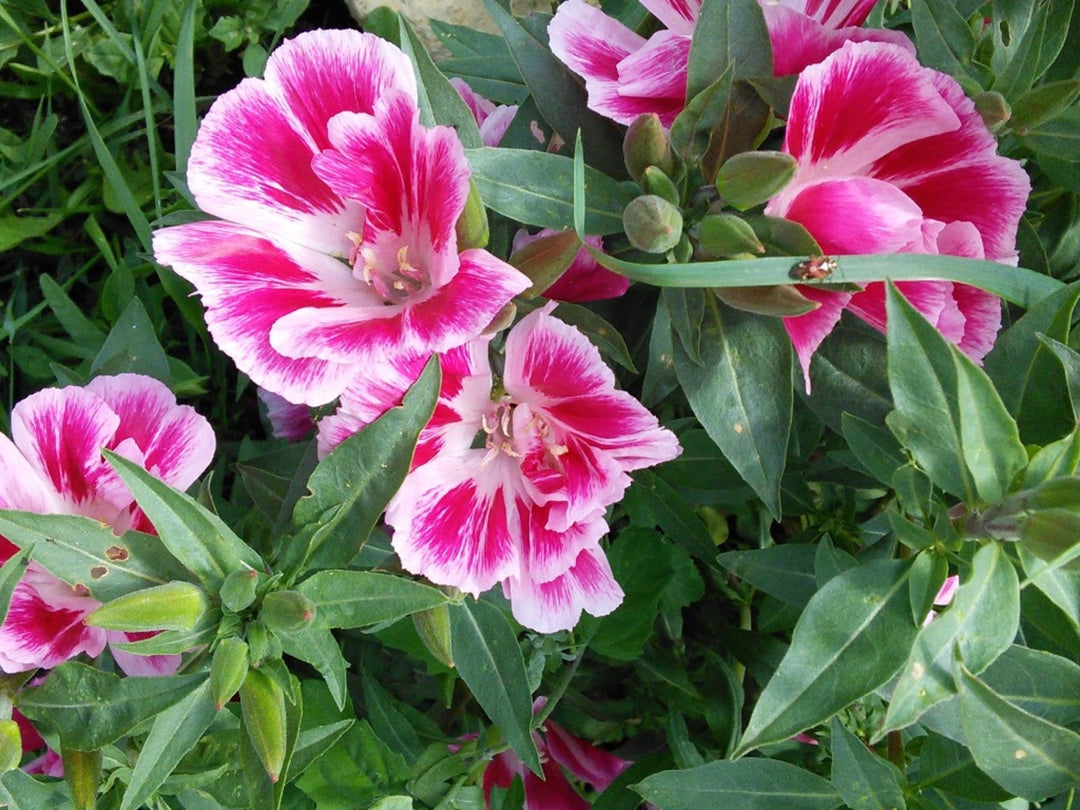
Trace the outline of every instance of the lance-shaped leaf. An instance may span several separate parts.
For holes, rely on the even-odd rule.
[[[909,651],[918,630],[912,621],[908,591],[911,564],[898,561],[876,561],[856,567],[834,577],[810,599],[793,632],[792,643],[772,678],[767,683],[750,718],[736,757],[765,744],[784,740],[824,720],[887,682],[896,673]]]
[[[793,398],[791,379],[791,345],[778,320],[759,317],[727,307],[710,296],[707,300],[700,337],[701,365],[687,354],[680,341],[675,341],[675,366],[678,377],[697,418],[716,444],[776,518],[780,515],[780,480],[784,470],[792,416]]]
[[[846,806],[854,810],[903,810],[905,803],[903,791],[904,777],[894,764],[876,754],[834,717],[831,726],[831,739],[833,759],[831,781],[840,794]]]
[[[515,634],[504,613],[487,602],[470,600],[450,607],[450,619],[453,656],[457,670],[473,695],[519,757],[536,774],[542,773],[539,755],[531,733],[532,701],[524,660]]]
[[[25,689],[19,695],[16,704],[20,711],[34,722],[57,731],[65,747],[83,751],[94,751],[116,740],[142,722],[181,701],[208,678],[205,674],[146,678],[122,678],[70,660],[52,670],[42,685]]]
[[[328,628],[308,627],[291,633],[283,632],[274,633],[281,640],[283,651],[288,655],[311,664],[323,678],[338,708],[344,708],[347,696],[346,670],[349,664],[343,656],[338,642]]]
[[[436,588],[402,577],[378,572],[362,571],[330,570],[318,572],[298,585],[296,590],[311,600],[317,606],[315,625],[324,628],[355,628],[399,619],[419,611],[427,610],[448,601],[448,597]]]
[[[310,495],[299,500],[294,511],[294,524],[311,532],[306,547],[298,543],[298,549],[288,560],[288,564],[299,564],[332,541],[320,558],[324,567],[346,564],[361,548],[389,501],[397,491],[409,469],[419,433],[431,418],[441,383],[441,373],[437,358],[433,357],[404,397],[401,405],[391,408],[374,422],[342,443],[320,463],[309,480]]]
[[[76,515],[46,515],[10,510],[0,510],[0,534],[22,548],[32,548],[32,558],[60,579],[72,585],[83,585],[96,600],[106,602],[130,592],[163,584],[168,581],[187,579],[190,575],[163,546],[159,537],[132,531],[118,537],[110,526],[88,517]]]
[[[136,501],[154,525],[162,542],[171,554],[197,575],[209,590],[216,591],[230,572],[243,568],[261,570],[264,566],[260,556],[234,533],[224,521],[193,498],[171,487],[138,465],[110,451],[102,451],[106,458],[135,496]]]
[[[938,486],[970,504],[998,501],[1015,476],[1028,461],[1015,424],[986,374],[935,330],[890,283],[887,300],[888,369],[890,385],[896,409],[888,418],[888,425]]]
[[[0,567],[0,625],[6,618],[7,614],[14,591],[27,567],[30,560],[30,548],[24,548],[6,560]]]
[[[703,808],[738,808],[742,810],[774,810],[785,805],[805,810],[830,810],[841,805],[841,797],[828,781],[817,775],[787,762],[762,758],[748,758],[734,761],[729,760],[717,761],[689,769],[660,772],[646,778],[632,787],[647,801],[664,810],[699,810]]]
[[[969,670],[979,674],[1010,646],[1019,625],[1020,613],[1020,591],[1016,570],[999,543],[988,543],[975,555],[970,578],[962,584],[952,604],[929,624],[921,629],[904,666],[892,696],[883,727],[875,736],[878,740],[889,731],[906,727],[916,721],[926,710],[955,693],[952,674],[954,648],[958,648]]]
[[[1080,786],[1080,734],[1029,713],[1006,700],[965,668],[958,658],[954,672],[958,687],[962,727],[978,767],[1003,787],[1016,795],[1032,801],[1038,801]]]
[[[711,0],[703,3],[694,30],[688,64],[687,98],[691,99],[719,77],[726,70],[731,70],[733,78],[740,79],[755,76],[765,77],[773,75],[773,60],[770,38],[762,11],[756,0]]]
[[[804,607],[817,590],[815,575],[815,561],[817,545],[789,543],[755,550],[725,552],[719,555],[718,562],[737,576],[758,589],[776,598],[800,608]]]

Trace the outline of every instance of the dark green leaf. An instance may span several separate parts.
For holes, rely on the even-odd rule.
[[[884,484],[890,484],[896,470],[906,463],[902,450],[894,435],[890,432],[850,414],[845,413],[842,417],[843,435],[859,463],[872,475]]]
[[[490,148],[465,150],[473,178],[486,207],[524,224],[556,229],[573,228],[573,162],[565,156],[533,150]],[[586,167],[585,233],[602,235],[622,232],[622,211],[639,193],[636,184],[616,181],[592,168]]]
[[[909,564],[895,561],[879,561],[861,565],[833,578],[811,598],[794,629],[792,643],[774,676],[766,685],[751,716],[737,754],[770,743],[786,739],[818,723],[887,682],[898,671],[918,631],[912,620],[908,596]]]
[[[421,610],[426,610],[447,602],[446,595],[431,586],[390,574],[366,571],[329,570],[318,572],[298,585],[296,590],[314,602],[317,609],[315,620],[316,625],[323,628],[355,628],[399,619]]]
[[[372,424],[344,441],[319,464],[307,482],[311,493],[297,502],[293,517],[295,525],[313,532],[305,545],[301,543],[289,559],[289,565],[301,564],[331,541],[326,552],[319,556],[323,566],[344,565],[360,550],[389,501],[397,491],[408,472],[419,433],[428,422],[435,407],[441,382],[441,372],[437,358],[433,357],[405,396],[402,405],[391,408]]]
[[[452,652],[457,670],[473,695],[490,719],[494,722],[514,751],[535,774],[541,773],[540,758],[531,734],[532,702],[524,661],[515,633],[503,612],[487,602],[470,600],[450,608]]]
[[[1017,553],[1029,581],[1060,608],[1075,627],[1080,628],[1080,572],[1068,567],[1059,567],[1030,553],[1022,544],[1017,544]]]
[[[817,590],[815,571],[816,545],[787,543],[755,550],[727,552],[719,555],[718,560],[721,565],[756,588],[796,607],[803,608]]]
[[[790,342],[779,321],[734,310],[709,298],[701,334],[701,365],[696,364],[677,341],[675,347],[675,363],[677,374],[696,416],[713,440],[775,517],[781,515],[780,480],[783,473],[792,417],[791,356]]]
[[[893,763],[873,752],[859,739],[841,724],[837,718],[833,718],[831,726],[831,739],[833,759],[831,781],[847,807],[853,810],[903,810],[906,806],[903,789],[905,782],[903,775]]]
[[[5,772],[0,778],[0,806],[9,806],[14,810],[70,810],[73,801],[68,785],[63,781],[43,783],[20,769]]]
[[[395,707],[393,698],[375,679],[365,673],[362,680],[366,717],[382,741],[413,764],[420,756],[424,748],[416,732],[399,710]]]
[[[339,710],[345,706],[347,695],[346,670],[348,665],[341,652],[340,645],[329,629],[317,627],[308,627],[292,632],[274,632],[282,644],[283,651],[288,655],[311,664],[323,678]]]
[[[0,624],[4,623],[14,591],[26,570],[30,560],[30,548],[23,548],[7,559],[0,568]]]
[[[691,100],[719,78],[727,69],[732,71],[732,79],[742,79],[754,76],[771,76],[773,72],[772,48],[764,17],[760,7],[754,0],[708,0],[703,3],[694,29],[688,65],[687,100]]]
[[[63,745],[76,750],[94,751],[118,739],[140,723],[169,708],[190,695],[206,678],[206,674],[183,676],[163,676],[148,678],[121,678],[69,660],[52,670],[42,685],[24,689],[19,694],[15,705],[30,719],[58,732]]]
[[[930,707],[946,699],[955,692],[952,673],[955,648],[960,650],[960,655],[973,672],[980,673],[1010,646],[1019,625],[1020,611],[1019,584],[1015,568],[999,543],[989,543],[981,548],[975,557],[970,577],[962,584],[952,604],[931,622],[920,630],[895,687],[882,729],[875,736],[880,739],[889,731],[903,728],[913,723]]]
[[[1057,116],[1018,134],[1022,144],[1036,153],[1061,160],[1074,162],[1080,159],[1080,106],[1074,106]]]
[[[167,357],[159,342],[153,324],[138,297],[133,297],[111,330],[93,361],[91,369],[91,375],[117,374],[125,372],[145,374],[170,385],[171,375]]]
[[[1074,417],[1080,422],[1080,354],[1067,345],[1051,337],[1041,336],[1042,342],[1050,349],[1060,362],[1064,373],[1070,402]]]
[[[919,785],[924,788],[936,785],[950,794],[972,801],[997,803],[1010,798],[1010,794],[995,783],[975,766],[972,755],[966,746],[930,731],[920,750],[918,764]]]
[[[633,787],[645,800],[664,810],[701,810],[705,808],[738,808],[742,810],[772,810],[785,805],[803,810],[830,810],[843,802],[831,784],[819,776],[789,763],[777,760],[760,758],[747,758],[734,761],[728,760],[718,761],[687,770],[666,771],[649,776]]]
[[[57,319],[73,340],[86,349],[93,352],[100,348],[106,338],[105,333],[86,317],[82,310],[48,274],[41,276],[39,283],[44,296]]]
[[[954,3],[947,0],[911,0],[911,14],[920,62],[927,66],[956,77],[965,76],[975,45],[975,38],[967,22]]]
[[[1038,126],[1062,114],[1080,95],[1080,79],[1071,79],[1066,81],[1048,83],[1034,88],[1023,94],[1012,106],[1011,128],[1019,134],[1023,135],[1032,127]]]

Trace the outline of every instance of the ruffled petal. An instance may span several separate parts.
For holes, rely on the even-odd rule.
[[[542,633],[549,633],[573,628],[579,620],[583,610],[594,616],[606,616],[621,604],[624,594],[613,576],[607,559],[599,548],[589,548],[581,551],[573,566],[564,574],[548,582],[538,583],[528,577],[528,572],[524,572],[520,578],[507,579],[503,584],[504,593],[510,601],[515,619],[524,626]]]
[[[393,527],[393,546],[406,570],[426,577],[435,583],[454,586],[475,596],[519,570],[522,526],[528,506],[515,490],[516,470],[512,460],[501,454],[491,457],[483,449],[438,455],[409,474],[386,510],[386,522]]]
[[[831,29],[838,29],[848,26],[860,26],[866,19],[877,0],[780,0],[781,5],[808,16],[818,23]]]
[[[0,670],[10,673],[42,668],[52,668],[81,653],[94,657],[101,653],[106,643],[105,631],[85,625],[83,619],[102,604],[88,596],[80,595],[71,587],[32,562],[14,590],[7,616],[0,628]]]
[[[641,4],[668,29],[688,37],[692,35],[703,3],[699,0],[641,0]]]
[[[810,364],[813,354],[839,321],[843,310],[851,297],[851,293],[827,291],[806,285],[800,285],[798,289],[805,297],[819,304],[816,309],[798,316],[782,318],[783,324],[791,340],[803,373],[807,394],[811,391]]]
[[[44,514],[64,512],[63,501],[48,479],[38,468],[31,465],[23,454],[7,436],[0,434],[0,508],[22,510]],[[6,560],[10,554],[0,555],[0,561]]]
[[[307,437],[316,426],[308,406],[303,404],[295,404],[274,393],[258,387],[257,392],[259,400],[265,405],[267,417],[271,426],[272,436],[290,441],[299,441]]]
[[[954,301],[964,318],[963,335],[956,345],[975,362],[980,363],[993,347],[1001,325],[1002,309],[1000,299],[984,290],[964,284],[953,284]]]
[[[35,469],[49,481],[69,507],[59,511],[84,514],[112,524],[133,499],[130,492],[100,454],[102,449],[112,447],[120,419],[104,400],[87,390],[75,386],[61,389],[45,389],[29,396],[16,405],[12,413],[12,436],[15,444]]]
[[[576,777],[588,783],[599,792],[603,791],[628,767],[630,763],[571,734],[554,721],[548,720],[546,724],[546,739],[548,750],[552,758]]]
[[[567,519],[567,502],[557,500],[544,505],[529,504],[525,520],[526,529],[523,539],[520,578],[535,582],[548,582],[562,576],[574,566],[583,550],[598,547],[599,542],[609,531],[602,506],[594,506],[593,511],[572,524]]]
[[[356,282],[347,266],[325,255],[293,245],[279,245],[259,233],[223,222],[200,222],[158,230],[154,235],[154,250],[159,261],[170,266],[195,285],[205,304],[207,325],[216,342],[255,383],[293,402],[314,405],[326,404],[340,394],[357,370],[351,365],[309,357],[283,355],[270,344],[270,331],[275,322],[289,313],[305,307],[338,307],[364,298],[366,286]]]
[[[120,419],[115,436],[115,444],[132,439],[141,451],[144,467],[153,475],[181,490],[186,489],[209,467],[215,452],[216,440],[210,423],[190,406],[178,404],[175,396],[170,389],[158,380],[138,374],[123,374],[93,378],[85,387],[106,402]]]
[[[691,41],[690,37],[669,31],[663,31],[653,34],[641,49],[629,55],[619,63],[619,95],[625,99],[653,99],[677,112],[682,110],[686,94],[688,64]]]

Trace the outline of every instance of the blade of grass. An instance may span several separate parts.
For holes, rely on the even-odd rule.
[[[182,175],[186,175],[186,167],[197,129],[197,121],[194,76],[194,36],[195,0],[188,0],[180,28],[176,49],[174,79],[173,115],[174,123],[174,147],[176,166],[176,171]]]
[[[162,214],[160,172],[158,155],[159,151],[149,83],[145,58],[142,45],[138,37],[133,37],[134,50],[139,87],[142,100],[146,137],[150,163],[150,169],[156,218],[160,218]]]

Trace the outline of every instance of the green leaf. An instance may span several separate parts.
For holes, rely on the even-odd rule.
[[[694,29],[688,64],[687,101],[691,100],[719,78],[727,70],[731,70],[733,80],[755,76],[773,76],[773,61],[771,44],[763,13],[755,0],[707,0],[702,4]]]
[[[981,548],[975,556],[970,577],[961,585],[952,604],[919,632],[893,692],[882,729],[875,734],[875,739],[881,739],[887,732],[912,725],[927,709],[955,694],[952,672],[955,648],[973,672],[980,673],[1010,646],[1019,625],[1020,613],[1020,598],[1018,577],[1012,563],[999,543],[989,543]]]
[[[1020,96],[1012,106],[1012,114],[1010,125],[1013,131],[1021,135],[1027,134],[1031,127],[1038,126],[1053,119],[1062,113],[1080,97],[1080,79],[1074,79],[1048,83],[1034,88]]]
[[[918,763],[918,786],[923,790],[935,786],[948,793],[970,801],[998,803],[1007,800],[1011,796],[975,766],[972,755],[966,746],[931,731],[920,749]]]
[[[26,570],[30,560],[30,549],[26,548],[20,550],[6,560],[0,568],[0,624],[4,623],[14,591]]]
[[[206,680],[173,706],[158,714],[142,744],[121,803],[121,810],[132,810],[143,805],[165,781],[185,755],[194,748],[217,714],[210,692],[210,683]]]
[[[0,806],[9,806],[14,810],[29,808],[36,810],[71,810],[73,800],[68,786],[63,780],[43,783],[21,770],[16,769],[0,775]]]
[[[288,655],[311,664],[323,678],[339,710],[345,706],[347,695],[346,671],[348,663],[343,656],[338,642],[329,629],[310,626],[294,632],[275,631],[275,635],[281,642],[283,651]]]
[[[362,679],[362,684],[366,717],[381,740],[391,748],[405,757],[408,762],[413,763],[419,758],[423,751],[423,746],[416,732],[395,705],[394,698],[373,678],[366,672]]]
[[[911,618],[908,594],[909,564],[897,561],[877,561],[855,567],[831,579],[810,600],[794,628],[792,642],[776,672],[765,687],[753,711],[736,756],[768,743],[782,741],[824,720],[887,682],[898,671],[918,631]]]
[[[205,674],[182,676],[161,676],[149,678],[121,678],[80,663],[69,661],[52,670],[42,685],[24,689],[19,693],[16,704],[20,711],[37,724],[58,731],[63,746],[82,751],[93,751],[111,743],[130,731],[137,725],[181,701],[207,679]]]
[[[890,484],[895,471],[905,464],[905,459],[901,448],[894,435],[890,432],[850,414],[845,413],[842,417],[842,432],[851,450],[861,465],[872,475],[884,484]]]
[[[91,375],[104,375],[128,372],[143,374],[162,381],[168,386],[171,382],[171,374],[167,357],[158,339],[152,322],[139,298],[133,297],[112,328],[93,361],[91,368]]]
[[[523,224],[555,229],[573,228],[573,161],[565,156],[533,150],[494,148],[466,149],[466,154],[475,184],[486,206],[499,213]],[[585,233],[602,235],[622,232],[622,211],[639,193],[636,184],[617,181],[591,167],[586,167]]]
[[[1080,106],[1074,106],[1051,119],[1030,127],[1018,135],[1021,144],[1036,153],[1061,160],[1074,162],[1080,159]]]
[[[194,60],[195,0],[187,0],[176,43],[173,91],[174,150],[176,161],[176,171],[182,174],[186,173],[188,158],[197,133],[197,116],[194,73]]]
[[[876,754],[840,723],[837,718],[833,718],[831,726],[831,744],[833,758],[831,780],[846,806],[852,810],[903,810],[906,806],[903,790],[905,779],[899,769],[891,762]]]
[[[82,310],[48,274],[41,276],[39,282],[44,297],[57,319],[74,341],[90,351],[97,350],[106,339],[105,333],[86,317]]]
[[[1052,2],[1033,3],[1014,0],[1000,1],[991,7],[994,44],[991,64],[997,76],[991,89],[1001,93],[1011,102],[1031,87],[1051,65],[1062,48],[1068,31],[1072,7],[1072,3]]]
[[[488,602],[469,600],[450,607],[452,651],[457,670],[473,695],[490,719],[494,722],[514,751],[534,773],[541,774],[540,758],[531,734],[532,700],[523,658],[515,633],[503,612]]]
[[[676,372],[696,416],[715,443],[775,517],[781,515],[780,480],[784,469],[792,416],[791,355],[790,341],[778,320],[759,317],[730,308],[709,297],[701,333],[701,365],[696,364],[677,340],[674,347]]]
[[[1064,372],[1070,403],[1074,417],[1080,423],[1080,354],[1067,345],[1053,338],[1041,336],[1042,342],[1050,349],[1060,362]]]
[[[1080,629],[1080,572],[1069,568],[1059,567],[1030,553],[1023,544],[1017,544],[1017,553],[1029,583],[1034,585],[1058,606],[1076,628]]]
[[[1003,699],[1030,714],[1060,726],[1075,728],[1080,724],[1080,666],[1072,660],[1041,650],[1016,645],[1012,645],[979,676],[985,684]]]
[[[687,164],[692,165],[699,163],[706,154],[714,132],[721,129],[725,119],[732,87],[732,72],[730,67],[712,82],[691,98],[684,109],[675,119],[671,127],[671,145]]]
[[[481,147],[482,143],[478,126],[472,113],[460,95],[434,63],[424,46],[404,16],[399,14],[400,38],[402,49],[412,62],[418,85],[421,122],[424,126],[446,125],[454,128],[463,146],[471,148]]]
[[[723,760],[684,770],[664,771],[645,778],[633,787],[647,801],[664,810],[700,810],[704,808],[737,808],[741,810],[772,810],[785,805],[803,810],[830,810],[841,805],[843,801],[830,783],[818,775],[783,761],[760,758],[748,758],[735,761]]]
[[[989,374],[1009,411],[1018,422],[1021,437],[1025,442],[1043,445],[1058,439],[1073,426],[1073,417],[1068,402],[1066,385],[1059,361],[1039,338],[1040,334],[1068,343],[1071,323],[1080,293],[1080,284],[1073,284],[1056,292],[1035,304],[1026,314],[999,335],[994,347],[984,360],[984,370]]]
[[[971,56],[975,48],[975,38],[967,21],[951,0],[911,0],[911,16],[917,44],[919,59],[922,64],[956,77],[964,76],[969,69]]]
[[[536,18],[534,25],[516,18],[496,0],[484,0],[484,4],[502,35],[533,99],[544,118],[569,143],[579,134],[590,164],[608,174],[623,175],[625,171],[622,160],[622,138],[613,122],[595,113],[589,108],[584,90],[577,76],[551,53],[546,41],[546,23]]]
[[[717,557],[719,563],[741,579],[758,589],[778,599],[799,608],[804,607],[817,591],[815,572],[816,545],[787,543],[754,550],[725,552]]]
[[[43,216],[21,216],[14,214],[6,214],[0,217],[0,252],[4,252],[16,247],[24,241],[37,238],[46,234],[63,221],[66,215],[64,211],[53,211]]]
[[[152,522],[163,545],[204,583],[209,591],[216,592],[230,572],[243,568],[262,571],[264,564],[258,554],[248,546],[216,515],[189,496],[173,488],[136,464],[110,451],[102,451],[106,458],[135,496],[136,501]]]
[[[120,537],[114,534],[111,527],[91,518],[73,515],[48,515],[0,509],[0,533],[20,547],[32,549],[32,558],[56,576],[71,585],[83,585],[94,599],[106,602],[128,593],[190,576],[163,547],[158,537],[131,531]]]
[[[964,732],[976,763],[980,769],[1013,794],[1035,802],[1080,786],[1080,734],[1042,719],[1010,703],[971,673],[957,660],[955,675],[959,689],[960,711]]]
[[[389,501],[397,491],[409,469],[419,434],[433,413],[441,382],[441,371],[437,357],[433,356],[417,380],[405,395],[402,405],[391,408],[372,424],[343,442],[316,467],[307,484],[312,494],[299,500],[294,510],[294,523],[313,532],[306,545],[299,543],[288,563],[299,565],[333,540],[319,560],[324,565],[345,565],[360,550]]]
[[[296,590],[311,600],[317,607],[315,625],[324,628],[353,628],[394,621],[419,611],[430,609],[448,601],[447,596],[433,587],[402,577],[390,574],[367,571],[328,570],[318,572],[296,586]]]
[[[599,350],[604,358],[623,367],[633,373],[637,371],[629,350],[620,332],[607,321],[587,307],[572,303],[560,302],[552,313],[561,320],[574,326],[587,337]]]

